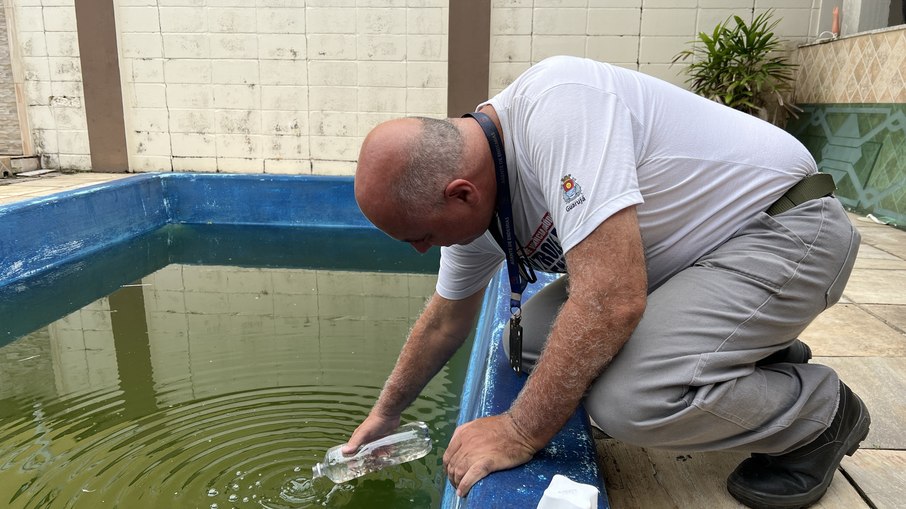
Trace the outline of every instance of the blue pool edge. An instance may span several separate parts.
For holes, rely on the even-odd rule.
[[[147,173],[0,206],[0,286],[6,286],[80,258],[84,258],[101,249],[171,224],[221,224],[286,226],[318,226],[375,230],[355,205],[352,177],[340,176],[180,173]],[[446,483],[442,508],[535,508],[555,473],[579,482],[599,487],[599,508],[609,508],[587,413],[580,407],[546,448],[525,465],[506,471],[493,473],[475,485],[467,498],[458,498],[450,483]],[[498,272],[486,291],[463,389],[458,424],[506,411],[526,380],[510,370],[499,340],[509,315],[505,274]],[[543,274],[526,292],[526,299],[557,276]]]
[[[465,498],[458,497],[450,483],[446,484],[442,509],[523,508],[536,508],[544,491],[557,473],[577,482],[594,486],[599,489],[598,508],[609,509],[604,482],[597,460],[597,454],[589,417],[581,405],[560,431],[529,463],[513,469],[493,473],[476,484]],[[501,341],[510,316],[508,279],[505,269],[501,269],[490,282],[482,306],[461,400],[461,406],[457,425],[479,418],[504,413],[518,395],[526,380],[526,375],[518,375],[511,369]],[[523,295],[526,300],[559,276],[554,274],[538,273],[538,281],[527,288]]]

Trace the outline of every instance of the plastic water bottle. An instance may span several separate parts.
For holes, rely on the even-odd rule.
[[[343,444],[332,447],[326,453],[323,461],[312,467],[313,479],[324,476],[337,483],[342,483],[384,468],[422,458],[432,450],[433,445],[427,425],[423,422],[413,422],[399,427],[393,434],[364,445],[352,456],[344,456],[341,451]]]

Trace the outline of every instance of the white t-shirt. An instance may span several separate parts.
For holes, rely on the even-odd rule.
[[[550,272],[566,272],[564,253],[574,247],[612,214],[636,204],[651,290],[730,238],[742,225],[767,208],[798,180],[817,171],[813,157],[795,138],[775,126],[650,76],[591,60],[569,57],[553,57],[534,65],[489,102],[499,117],[504,139],[516,236],[535,268]],[[485,286],[504,260],[503,253],[489,232],[471,243],[442,248],[437,290],[442,297],[455,300],[467,297]]]

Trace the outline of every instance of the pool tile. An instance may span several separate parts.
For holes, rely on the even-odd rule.
[[[226,273],[226,285],[222,288],[228,292],[254,293],[265,294],[273,294],[273,284],[270,270],[265,270],[253,268],[237,268]]]

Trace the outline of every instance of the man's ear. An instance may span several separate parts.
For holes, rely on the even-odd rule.
[[[471,206],[478,203],[478,190],[472,182],[464,179],[455,179],[448,184],[445,189],[444,194],[445,199],[450,200],[455,200]]]

